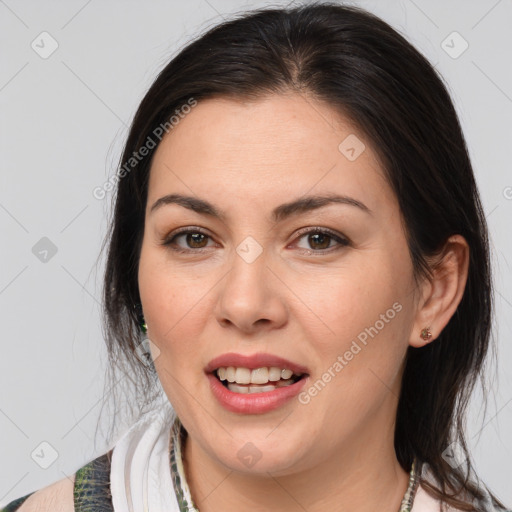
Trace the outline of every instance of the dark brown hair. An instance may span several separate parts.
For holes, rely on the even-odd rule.
[[[485,390],[484,363],[491,335],[492,288],[487,227],[462,129],[447,89],[434,67],[403,37],[380,18],[359,8],[323,2],[287,9],[270,8],[247,12],[215,26],[186,46],[164,67],[144,97],[133,120],[120,163],[113,217],[106,240],[108,251],[104,280],[104,329],[111,371],[122,368],[122,379],[111,378],[112,390],[132,384],[138,414],[161,394],[153,365],[143,364],[134,352],[141,340],[140,319],[134,306],[139,303],[138,264],[143,235],[148,181],[154,146],[143,159],[129,160],[155,137],[155,130],[169,122],[174,112],[190,101],[216,97],[255,100],[266,95],[298,91],[324,102],[358,126],[377,154],[400,207],[416,280],[433,277],[428,258],[437,254],[451,234],[461,234],[470,246],[470,261],[465,291],[458,308],[439,338],[421,348],[408,347],[397,413],[394,443],[398,461],[409,472],[414,459],[429,467],[438,484],[424,482],[429,494],[463,510],[479,510],[483,490],[469,478],[472,467],[463,431],[467,405],[478,376]],[[458,442],[466,456],[465,469],[451,466],[442,454],[453,442]],[[491,494],[495,507],[503,505]]]

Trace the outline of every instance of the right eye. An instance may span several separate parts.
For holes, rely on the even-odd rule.
[[[188,227],[173,233],[165,239],[162,245],[167,246],[172,250],[183,253],[200,252],[207,247],[203,243],[210,238],[201,228],[193,227]],[[185,243],[189,246],[185,247],[179,245],[175,242],[182,237],[184,237]]]

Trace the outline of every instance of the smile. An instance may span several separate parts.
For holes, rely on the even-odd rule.
[[[289,386],[301,379],[303,373],[296,374],[291,370],[286,368],[272,367],[262,367],[250,370],[249,368],[228,366],[218,368],[215,373],[218,378],[226,388],[233,392],[243,394],[262,393],[271,392],[278,388]]]

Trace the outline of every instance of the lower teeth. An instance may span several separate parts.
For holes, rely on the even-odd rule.
[[[266,392],[272,391],[277,388],[289,386],[295,382],[293,379],[282,379],[276,382],[276,385],[267,384],[265,385],[240,385],[235,383],[231,383],[227,382],[227,387],[230,391],[243,394],[248,394]]]

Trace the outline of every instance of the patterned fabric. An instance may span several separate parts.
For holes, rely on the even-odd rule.
[[[190,490],[186,481],[182,455],[182,450],[187,433],[177,416],[172,426],[170,442],[170,458],[171,476],[179,506],[180,512],[199,512],[192,500]]]
[[[109,452],[95,459],[78,470],[75,475],[74,494],[74,504],[75,512],[113,512],[112,496],[110,490],[110,469],[112,457],[112,449]]]
[[[409,478],[409,482],[408,487],[404,496],[402,500],[399,512],[411,512],[414,500],[417,490],[419,482],[419,476],[417,472],[417,462],[414,458],[412,465]]]

